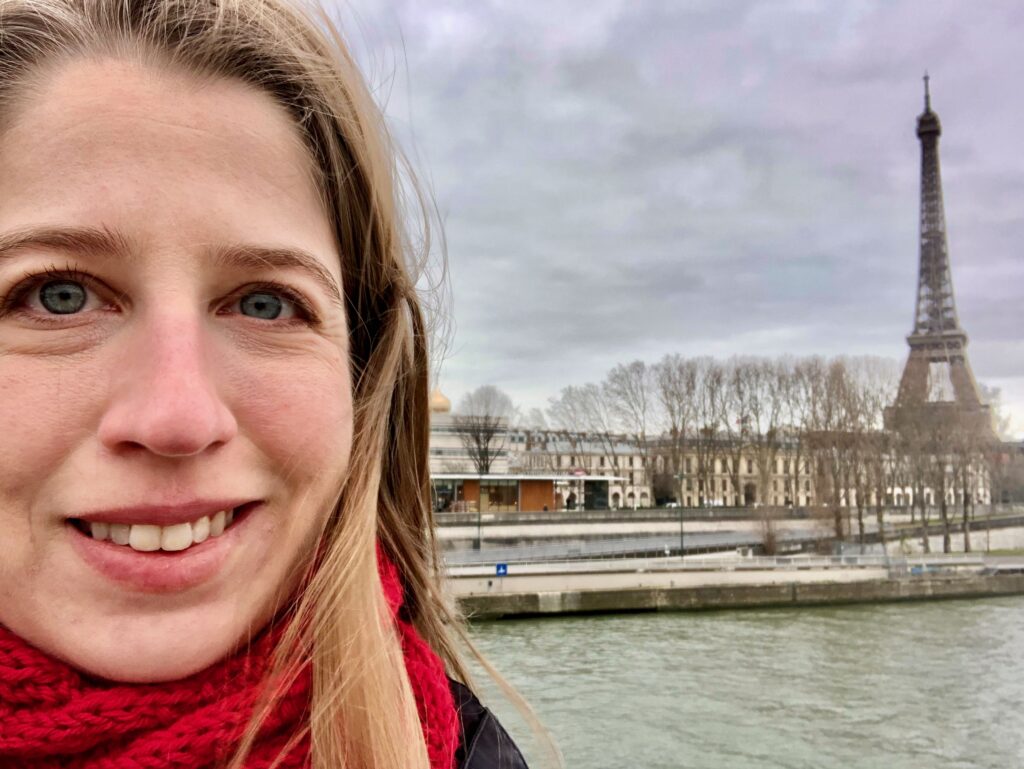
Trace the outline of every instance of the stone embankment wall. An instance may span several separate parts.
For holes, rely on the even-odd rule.
[[[679,586],[608,590],[555,590],[539,592],[462,595],[458,600],[464,612],[471,618],[487,618],[653,611],[681,611],[800,606],[982,597],[1024,594],[1024,574],[1006,574],[866,580],[853,582],[832,582],[741,585]]]

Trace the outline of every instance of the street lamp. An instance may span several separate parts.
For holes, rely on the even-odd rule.
[[[481,543],[482,497],[483,499],[482,490],[483,480],[481,475],[478,474],[478,478],[477,525],[477,533],[475,545],[475,551],[481,551]]]
[[[678,486],[679,490],[677,502],[679,506],[679,543],[680,557],[681,559],[685,556],[684,543],[683,506],[682,502],[683,498],[683,493],[682,489],[683,483],[683,474],[676,474],[675,478],[678,482]]]

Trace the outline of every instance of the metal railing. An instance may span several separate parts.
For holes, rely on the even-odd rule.
[[[559,542],[512,546],[495,546],[489,548],[445,551],[444,555],[448,562],[454,564],[492,563],[498,561],[512,563],[547,562],[582,560],[624,559],[642,557],[663,557],[678,551],[678,535],[671,533],[641,537],[596,537],[585,540],[568,540]],[[692,540],[686,543],[687,553],[708,553],[734,550],[738,547],[752,547],[758,545],[756,538],[739,535],[736,540],[693,547]]]
[[[952,553],[911,556],[861,555],[825,556],[812,555],[788,556],[744,556],[709,558],[705,557],[640,557],[584,561],[573,559],[541,561],[503,561],[508,566],[544,567],[542,571],[531,569],[530,574],[587,571],[634,572],[681,571],[782,571],[879,568],[886,569],[890,577],[918,576],[967,569],[982,569],[988,567],[984,556],[970,554]],[[453,577],[494,575],[494,562],[486,563],[449,564],[448,574]]]

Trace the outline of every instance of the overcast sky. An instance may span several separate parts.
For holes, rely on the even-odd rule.
[[[393,129],[432,192],[445,223],[454,330],[438,384],[453,401],[480,384],[497,384],[525,408],[541,407],[565,385],[599,381],[613,364],[639,358],[652,362],[671,351],[688,355],[873,354],[905,359],[916,291],[919,152],[914,120],[922,110],[922,73],[932,74],[932,104],[942,120],[941,159],[954,288],[961,322],[970,337],[969,356],[978,380],[1000,389],[1024,434],[1024,343],[1020,329],[1024,299],[1024,87],[1020,43],[1024,36],[1024,6],[1018,2],[723,2],[594,0],[533,2],[352,0],[339,11],[351,43],[385,106]]]

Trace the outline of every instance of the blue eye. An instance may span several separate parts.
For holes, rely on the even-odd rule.
[[[54,314],[72,314],[78,312],[86,305],[87,295],[85,287],[79,283],[66,280],[56,280],[44,284],[39,291],[39,301],[46,310]]]
[[[241,298],[239,305],[242,314],[261,319],[270,320],[278,319],[285,307],[280,296],[268,292],[260,291],[248,294]]]

